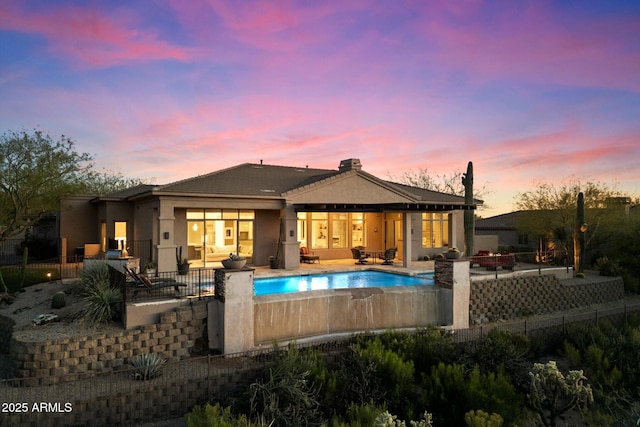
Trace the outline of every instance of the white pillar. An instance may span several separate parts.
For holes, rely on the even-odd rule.
[[[412,250],[411,252],[413,237],[412,217],[411,213],[405,212],[402,214],[403,226],[403,267],[408,268],[411,266]]]

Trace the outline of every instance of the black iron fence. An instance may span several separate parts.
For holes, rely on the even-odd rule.
[[[137,302],[175,298],[196,298],[200,299],[214,296],[215,269],[211,268],[200,268],[198,269],[191,269],[188,274],[182,275],[177,272],[167,272],[157,273],[148,277],[148,282],[139,276],[137,278],[130,274],[114,273],[112,275],[112,281],[123,289],[123,299],[125,303]]]
[[[481,252],[469,258],[468,257],[472,274],[484,274],[497,276],[502,273],[522,271],[533,271],[537,270],[540,275],[543,270],[560,269],[564,269],[567,274],[573,269],[573,261],[567,251],[561,250],[547,250],[549,251],[487,253]]]

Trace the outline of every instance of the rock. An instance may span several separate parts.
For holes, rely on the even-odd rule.
[[[49,314],[44,314],[38,315],[35,319],[34,317],[33,323],[36,325],[41,325],[54,321],[58,319],[58,315],[51,313],[47,313]]]

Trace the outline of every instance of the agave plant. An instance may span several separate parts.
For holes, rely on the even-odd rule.
[[[120,290],[112,286],[108,280],[102,280],[94,283],[94,286],[85,288],[86,294],[84,298],[86,305],[85,320],[92,324],[102,323],[118,319],[121,313],[122,294]]]
[[[83,268],[80,281],[82,290],[85,295],[91,294],[92,289],[96,288],[98,283],[109,282],[110,279],[109,274],[109,268],[107,262],[97,262],[86,265]]]
[[[137,380],[148,380],[156,377],[160,375],[162,366],[166,361],[158,354],[154,353],[146,353],[133,357],[130,361],[130,363],[133,367],[132,377]]]

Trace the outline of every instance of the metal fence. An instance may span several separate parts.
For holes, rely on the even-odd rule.
[[[198,269],[191,269],[187,275],[181,275],[176,272],[166,272],[158,273],[150,278],[150,286],[147,284],[130,276],[120,273],[119,277],[112,277],[112,283],[115,282],[123,291],[123,299],[124,303],[187,297],[200,299],[214,296],[215,268],[200,268]],[[112,270],[113,274],[118,274]]]
[[[542,275],[543,270],[553,270],[564,269],[567,274],[573,269],[573,263],[569,253],[563,250],[550,250],[542,252],[541,251],[529,252],[510,252],[494,253],[487,255],[475,255],[469,258],[471,275],[480,275],[493,276],[496,278],[502,274],[516,272],[537,272]]]

